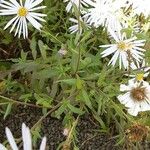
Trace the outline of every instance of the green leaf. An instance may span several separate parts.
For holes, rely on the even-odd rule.
[[[93,31],[86,31],[86,32],[80,42],[83,42],[89,38],[90,38],[90,36],[92,32]]]
[[[38,71],[40,72],[35,72],[34,75],[34,79],[41,79],[41,77],[45,79],[48,79],[54,77],[58,75],[58,72],[55,70],[53,70],[50,68],[46,69],[45,69]]]
[[[91,109],[92,109],[92,105],[88,95],[86,91],[83,89],[82,91],[81,89],[82,96],[82,98],[83,96],[82,101],[84,101],[87,106]]]
[[[100,123],[101,127],[104,131],[107,131],[108,129],[105,124],[104,121],[100,118],[101,117],[96,114],[93,115],[96,120]]]
[[[82,81],[79,77],[78,75],[77,77],[76,83],[77,89],[81,90],[79,89],[82,89]]]
[[[33,37],[30,44],[30,48],[32,51],[32,55],[34,59],[35,60],[37,56],[37,52],[36,47],[37,43],[36,42],[35,37]]]
[[[68,103],[68,105],[67,105],[70,110],[74,113],[76,113],[80,115],[84,114],[84,112],[79,108],[75,107],[72,105]]]
[[[33,143],[33,145],[37,146],[36,145],[37,141],[40,137],[41,139],[40,131],[41,133],[41,125],[39,124],[32,132],[33,137],[32,135]]]
[[[55,113],[55,116],[59,119],[60,119],[60,115],[63,114],[64,110],[65,111],[67,107],[67,102],[65,100],[62,105],[59,107]]]
[[[13,104],[11,103],[10,102],[7,106],[7,107],[6,111],[4,115],[4,119],[6,119],[6,117],[10,114],[12,107]]]
[[[32,93],[27,93],[29,94],[24,94],[19,97],[20,100],[30,99],[32,97]]]
[[[46,50],[49,49],[47,45],[43,45],[45,44],[40,40],[39,39],[38,44],[39,48],[42,56],[44,60],[48,57],[47,56]]]
[[[51,106],[52,98],[47,95],[43,94],[36,94],[35,92],[34,96],[37,101],[36,103],[37,105],[41,105],[45,107],[50,107]]]
[[[66,79],[64,80],[60,80],[56,82],[60,82],[65,83],[71,86],[76,85],[76,79]]]

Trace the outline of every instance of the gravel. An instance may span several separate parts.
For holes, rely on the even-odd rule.
[[[110,136],[98,132],[99,128],[99,127],[91,117],[87,115],[80,118],[77,127],[76,126],[77,132],[77,140],[78,138],[77,144],[80,150],[119,150],[119,148],[115,147],[115,142],[114,140],[110,140]],[[0,117],[1,122],[0,123],[0,142],[4,142],[6,140],[5,133],[5,126],[9,127],[15,137],[18,138],[21,136],[21,126],[22,122],[27,123],[25,124],[31,128],[39,119],[42,115],[42,113],[40,109],[26,107],[24,108],[19,106],[15,108],[15,111],[4,120],[2,114]],[[41,135],[45,135],[48,139],[47,144],[48,145],[47,149],[50,150],[56,150],[60,143],[61,143],[66,140],[65,139],[64,135],[62,134],[63,130],[62,121],[61,119],[59,120],[55,118],[48,116],[48,117],[44,119],[42,124]]]

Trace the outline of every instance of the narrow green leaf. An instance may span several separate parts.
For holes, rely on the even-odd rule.
[[[92,109],[92,105],[88,95],[86,91],[84,90],[81,91],[82,95],[83,99],[82,99],[89,108]]]
[[[10,114],[11,110],[13,104],[11,103],[10,102],[7,106],[7,107],[6,111],[4,115],[4,119],[6,119],[6,117]]]
[[[72,105],[68,103],[67,107],[68,105],[68,107],[71,111],[80,115],[84,114],[84,112],[79,108],[75,107]]]

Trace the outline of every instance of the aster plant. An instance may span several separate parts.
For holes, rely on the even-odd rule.
[[[42,108],[43,113],[48,113],[41,118],[37,123],[42,122],[51,112],[53,117],[59,118],[64,115],[64,122],[65,126],[63,134],[67,140],[60,145],[64,149],[69,149],[76,145],[76,129],[80,116],[87,111],[94,115],[100,126],[104,132],[110,131],[109,128],[112,122],[115,127],[115,133],[119,133],[121,138],[120,143],[127,138],[130,141],[142,141],[148,134],[149,129],[145,124],[148,122],[150,109],[150,90],[149,77],[150,73],[149,60],[149,51],[150,47],[149,39],[150,15],[149,0],[61,0],[63,1],[51,0],[50,2],[42,0],[0,0],[0,15],[6,20],[0,24],[1,26],[6,23],[4,29],[10,28],[10,33],[15,31],[14,35],[19,37],[23,36],[24,39],[19,40],[19,44],[23,47],[21,43],[26,42],[30,44],[27,48],[30,53],[21,51],[21,59],[13,59],[13,63],[17,63],[14,70],[19,72],[20,77],[10,89],[6,88],[8,83],[0,82],[0,93],[2,85],[6,86],[4,92],[6,95],[12,91],[20,94],[18,100],[6,98],[6,100],[11,102],[8,108],[17,103],[21,99],[20,105],[27,105],[34,107]],[[18,150],[18,148],[23,143],[23,150],[32,150],[32,137],[29,128],[24,124],[22,124],[22,143],[18,142],[13,136],[9,128],[6,127],[6,135],[8,143],[0,144],[0,150],[6,150],[10,148],[13,150]],[[41,31],[43,22],[47,22],[40,35],[35,37],[35,34],[29,36],[29,31],[28,26],[32,26],[39,31]],[[46,137],[43,137],[39,150],[46,150]],[[47,14],[42,13],[42,9],[46,9]],[[123,130],[130,124],[129,130]],[[8,102],[0,104],[1,105],[8,105]],[[7,23],[7,17],[11,19]],[[23,40],[29,37],[33,39]],[[20,84],[16,88],[16,82]],[[142,121],[142,125],[136,122]],[[42,3],[50,8],[46,8]],[[25,83],[25,88],[21,83]],[[6,110],[6,115],[10,111]],[[2,44],[8,41],[4,40]]]

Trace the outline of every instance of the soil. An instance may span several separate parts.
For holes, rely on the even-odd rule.
[[[82,117],[79,121],[77,128],[78,133],[77,134],[77,140],[78,138],[77,146],[78,146],[80,150],[119,150],[120,148],[115,146],[115,141],[113,140],[107,135],[97,132],[99,128],[99,126],[93,122],[92,118],[89,115]],[[5,133],[5,126],[9,127],[15,137],[18,138],[21,136],[21,125],[23,121],[28,127],[29,125],[30,129],[39,119],[42,115],[42,113],[40,109],[36,108],[24,107],[20,107],[20,106],[15,108],[15,111],[4,120],[2,114],[0,117],[1,122],[0,123],[0,143],[4,142],[6,140]],[[60,143],[64,141],[66,137],[63,134],[63,130],[62,121],[61,119],[59,120],[55,118],[49,116],[43,120],[42,126],[41,133],[46,136],[48,140],[47,142],[48,150],[56,150]]]

